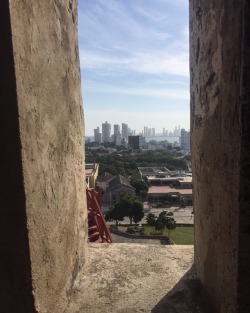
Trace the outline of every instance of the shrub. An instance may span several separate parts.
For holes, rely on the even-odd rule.
[[[136,231],[135,227],[136,228],[135,226],[129,226],[126,231],[126,232],[130,234],[134,234]]]
[[[175,214],[173,212],[169,212],[165,215],[169,216],[173,216]]]

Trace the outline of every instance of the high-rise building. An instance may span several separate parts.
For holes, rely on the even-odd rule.
[[[178,135],[179,137],[179,133],[177,128],[176,125],[173,133],[175,134],[173,135],[177,137]]]
[[[102,136],[104,144],[106,142],[110,142],[111,134],[111,126],[106,120],[105,123],[102,124]]]
[[[139,150],[140,146],[140,143],[139,136],[128,136],[128,143],[131,148],[137,150]]]
[[[95,130],[94,128],[94,141],[98,143],[99,144],[103,143],[102,142],[102,133],[100,133],[100,130],[98,126]]]
[[[121,135],[121,134],[119,131],[116,135],[115,140],[115,146],[120,146],[121,144],[121,138],[122,140]]]
[[[138,150],[145,147],[146,145],[145,137],[138,135],[133,136],[132,134],[132,136],[128,136],[128,141],[129,147],[135,150]]]
[[[152,128],[152,135],[154,138],[155,134],[155,128]]]
[[[114,142],[116,142],[117,133],[118,134],[120,134],[120,126],[117,124],[115,124],[114,127]]]
[[[124,139],[128,140],[128,124],[122,123],[122,139]]]
[[[190,151],[190,131],[185,131],[185,129],[181,129],[180,144],[182,150],[186,151]]]

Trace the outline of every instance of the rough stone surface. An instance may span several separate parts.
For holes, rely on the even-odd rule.
[[[75,290],[71,298],[71,305],[68,309],[67,313],[102,313],[106,312],[119,313],[125,313],[148,312],[161,313],[165,312],[172,313],[200,313],[204,312],[199,295],[200,286],[196,278],[192,267],[193,261],[193,246],[167,246],[135,244],[90,244],[89,246],[87,266],[82,276],[81,274],[75,284]]]
[[[238,283],[239,297],[239,305],[238,310],[241,312],[246,313],[250,311],[250,236],[250,185],[249,181],[250,175],[250,111],[250,39],[249,35],[250,33],[250,5],[249,1],[244,1],[244,10],[242,54],[242,64],[241,77],[242,81],[241,90],[241,106],[240,110],[241,116],[241,146],[240,169],[240,195],[239,200],[240,204],[239,219],[239,279]]]
[[[250,261],[249,256],[250,239],[249,182],[250,173],[249,164],[249,91],[249,6],[246,1],[205,1],[190,0],[190,35],[191,101],[192,160],[193,165],[195,228],[195,262],[198,276],[204,288],[204,293],[211,306],[211,311],[223,313],[234,312],[249,312],[250,308],[249,279],[250,275],[249,270]]]
[[[15,75],[10,20],[8,1],[4,1],[1,5],[0,16],[0,39],[1,43],[0,56],[0,129],[0,145],[1,149],[0,156],[0,212],[1,216],[0,221],[0,312],[18,312],[22,313],[34,311],[34,300],[32,294],[32,288],[27,226],[26,210],[21,157],[21,148],[18,117],[18,112]]]
[[[85,245],[87,233],[86,224],[86,213],[84,169],[83,115],[81,103],[80,70],[78,52],[77,25],[77,0],[58,0],[44,1],[16,0],[14,1],[4,1],[5,5],[1,9],[1,39],[6,39],[1,54],[1,116],[3,122],[2,143],[1,148],[4,152],[1,175],[1,184],[5,193],[3,198],[1,193],[1,228],[1,248],[4,247],[1,257],[1,267],[5,272],[1,277],[1,294],[6,283],[6,293],[1,300],[2,312],[8,313],[21,312],[63,312],[68,303],[69,294],[78,272],[83,264],[86,250]],[[21,294],[18,298],[18,288]],[[19,302],[15,300],[22,297]]]

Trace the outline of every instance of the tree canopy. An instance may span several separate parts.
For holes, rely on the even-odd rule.
[[[155,229],[156,223],[156,218],[155,214],[151,213],[148,213],[146,219],[146,223],[150,226]]]
[[[118,219],[119,220],[123,220],[124,217],[128,217],[130,221],[131,226],[132,222],[137,223],[144,217],[143,207],[142,203],[135,198],[133,197],[123,197],[120,202],[115,204],[114,206],[109,209],[105,215],[106,220],[115,220],[117,224]]]
[[[91,163],[95,162],[100,164],[99,172],[101,175],[107,172],[111,173],[113,175],[118,175],[118,174],[130,176],[134,175],[138,175],[138,167],[153,166],[164,166],[171,170],[181,170],[186,169],[187,165],[187,161],[184,157],[182,158],[176,158],[168,151],[161,150],[157,151],[149,151],[145,153],[140,152],[138,153],[118,154],[120,153],[112,154],[109,153],[105,150],[94,151],[86,148],[86,163]]]
[[[116,225],[118,225],[118,221],[123,221],[124,219],[124,215],[125,217],[123,210],[121,210],[118,206],[114,205],[115,206],[110,207],[106,213],[105,212],[105,217],[106,221],[113,221],[113,219],[116,223]]]
[[[131,184],[135,189],[137,195],[139,196],[141,192],[147,192],[149,188],[147,184],[144,181],[140,180],[131,180]]]
[[[174,219],[174,218],[167,216],[167,212],[166,211],[162,211],[157,218],[154,213],[148,213],[146,220],[148,225],[154,228],[156,231],[163,232],[164,228],[168,229],[170,235],[171,230],[174,230],[176,227],[176,222]]]

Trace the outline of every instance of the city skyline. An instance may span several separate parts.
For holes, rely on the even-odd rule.
[[[133,125],[137,133],[141,131],[144,125],[157,125],[158,129],[165,128],[173,129],[175,123],[189,130],[189,50],[188,11],[188,0],[161,0],[157,1],[147,0],[124,1],[120,0],[93,0],[79,2],[79,40],[82,82],[83,104],[85,113],[86,135],[89,136],[93,134],[93,129],[102,123],[104,116],[113,124],[122,124],[125,119],[129,125]]]
[[[184,129],[186,128],[179,126],[181,125],[175,125],[173,130],[164,127],[161,131],[157,131],[154,127],[143,126],[142,130],[138,132],[127,124],[126,123],[118,124],[119,123],[112,124],[107,121],[101,123],[102,127],[98,126],[94,129],[91,135],[86,137],[94,137],[98,135],[99,134],[101,134],[103,140],[106,141],[105,139],[114,136],[114,140],[115,140],[115,136],[119,133],[121,136],[121,138],[126,138],[127,140],[128,135],[141,135],[145,137],[163,136],[167,137],[170,136],[179,137],[181,134],[181,130],[183,129],[189,133],[189,129]]]

